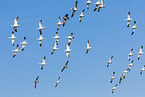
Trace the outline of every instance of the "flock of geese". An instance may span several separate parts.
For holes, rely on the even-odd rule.
[[[15,46],[15,39],[17,39],[17,37],[15,37],[14,32],[17,32],[17,28],[21,26],[19,24],[18,26],[18,21],[19,17],[16,17],[14,21],[14,25],[10,25],[12,26],[14,31],[12,31],[11,36],[12,37],[7,37],[10,38],[12,41],[12,45]],[[70,58],[70,54],[69,54],[72,50],[71,48],[70,50],[70,45],[72,41],[73,38],[74,40],[73,33],[72,33],[67,37],[64,38],[68,38],[68,42],[66,46],[66,50],[63,50],[66,52],[66,56],[69,58]],[[59,15],[58,21],[59,22],[55,24],[59,25],[57,27],[57,31],[59,30],[61,25],[64,27],[66,23],[66,21],[70,19],[68,14],[67,13],[64,17],[60,17]],[[44,38],[43,38],[42,34],[42,30],[46,28],[42,26],[42,20],[40,20],[39,25],[39,27],[35,29],[38,29],[40,33],[39,36],[39,38],[35,40],[39,40],[39,44],[41,48],[42,45],[42,40],[46,39]],[[59,37],[58,32],[56,32],[54,37],[51,37],[55,39],[54,47],[51,47],[52,49],[51,55],[54,54],[55,50],[59,50],[58,45],[59,40],[60,36]],[[92,4],[96,4],[95,5],[94,12],[98,9],[98,13],[100,10],[100,9],[105,7],[104,3],[103,5],[104,0],[97,0],[97,2]],[[126,75],[129,71],[130,72],[132,66],[134,66],[133,61],[132,59],[131,63],[130,63],[128,68],[124,71],[123,72],[122,76],[120,77],[119,84],[120,84],[123,78],[124,80]],[[76,1],[74,7],[75,8],[71,8],[72,10],[71,18],[73,17],[76,11],[78,11],[77,7],[78,1]],[[127,19],[125,19],[127,22],[127,27],[129,28],[130,23],[133,19],[130,16],[130,12],[128,12],[128,15]],[[46,61],[46,57],[45,55],[42,61],[42,63],[38,63],[41,65],[41,70],[43,70],[45,65],[47,65]],[[24,37],[23,42],[20,42],[21,45],[22,43],[22,51],[24,51],[25,45],[29,44],[26,41],[26,37]],[[18,51],[19,52],[21,51],[18,49],[19,45],[17,43],[15,50],[11,50],[14,52],[13,59],[16,55]],[[85,9],[84,8],[79,16],[79,22],[83,21],[82,20],[82,17],[85,17],[84,13]],[[133,35],[135,31],[136,27],[137,29],[136,22],[135,20],[132,28],[131,26],[132,30],[131,36],[132,35]],[[138,53],[138,60],[139,60],[141,55],[145,53],[141,50],[143,50],[143,46],[141,46],[140,51]],[[90,47],[89,43],[89,39],[87,42],[86,53],[87,55],[88,51],[93,47]],[[112,63],[113,56],[112,55],[107,63],[107,67],[109,67],[110,63],[111,65]],[[132,54],[133,49],[131,49],[128,57],[129,62],[131,60],[131,56],[133,56],[133,52]],[[93,1],[88,0],[86,3],[85,1],[87,9],[89,9],[89,5],[93,3],[91,2]],[[67,67],[69,61],[67,61],[65,65],[63,67],[61,71],[62,72],[69,67]],[[110,83],[112,83],[115,78],[116,80],[115,74],[115,70],[112,75]],[[36,88],[36,85],[39,81],[39,76],[35,79],[34,84],[34,88]],[[114,93],[114,90],[116,90],[118,85],[117,83],[112,89],[112,93]],[[60,81],[60,76],[59,76],[56,83],[55,87],[58,87],[56,86],[60,83],[59,79]],[[140,72],[141,75],[144,70],[145,72],[145,65],[144,65]],[[63,22],[61,22],[61,19],[63,19]]]
[[[119,84],[121,84],[122,79],[125,79],[126,74],[131,71],[131,67],[135,65],[133,64],[134,60],[133,59],[128,66],[130,66],[124,71],[123,72],[123,73],[119,80]],[[129,28],[130,22],[131,20],[132,22],[133,18],[130,18],[130,12],[128,12],[128,16],[127,19],[125,19],[127,22],[127,28]],[[143,44],[140,48],[139,52],[137,52],[138,54],[138,61],[140,58],[140,56],[144,54],[143,49]],[[132,28],[131,26],[132,30],[132,31],[131,35],[133,35],[135,31],[136,27],[137,29],[136,22],[135,20]],[[131,52],[133,52],[133,47],[130,51],[130,53],[128,55],[128,60],[130,61],[131,60],[131,56],[135,55]],[[110,83],[112,83],[115,78],[116,80],[115,74],[115,70],[112,75],[112,77],[110,77],[111,79]],[[107,67],[109,67],[109,64],[112,64],[112,60],[113,56],[112,55],[109,59],[109,61],[107,63]],[[116,90],[118,85],[117,83],[112,89],[112,95],[114,92],[114,90]],[[140,68],[140,76],[144,70],[145,72],[145,64],[141,70]]]

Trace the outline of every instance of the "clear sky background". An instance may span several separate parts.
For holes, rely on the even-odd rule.
[[[104,0],[105,7],[99,12],[93,12],[95,5],[90,3],[90,9],[88,10],[86,8],[85,0],[78,0],[78,9],[80,10],[75,13],[74,17],[67,21],[65,27],[61,26],[58,32],[61,37],[59,40],[59,50],[55,51],[53,55],[51,55],[51,51],[55,41],[56,40],[51,38],[54,36],[57,28],[58,17],[61,16],[61,17],[68,13],[70,17],[72,12],[70,8],[74,7],[75,0],[21,0],[5,0],[0,2],[1,6],[0,7],[0,20],[1,36],[0,34],[1,47],[0,54],[1,54],[0,77],[0,97],[69,97],[144,97],[145,77],[145,72],[141,75],[139,74],[141,69],[145,63],[145,55],[142,55],[139,61],[137,59],[137,53],[142,45],[145,44],[144,36],[145,38],[145,28],[144,30],[145,22],[145,15],[144,11],[145,7],[145,1],[141,0],[137,2],[136,0]],[[111,91],[113,86],[119,82],[119,78],[122,74],[125,69],[127,69],[129,63],[128,59],[128,55],[131,48],[133,48],[134,57],[130,58],[134,60],[134,65],[131,70],[131,72],[126,75],[126,79],[122,81],[122,83],[118,85],[113,95],[112,95]],[[18,22],[21,26],[15,34],[18,37],[15,41],[15,46],[13,47],[11,43],[11,39],[7,38],[11,36],[13,29],[10,25],[12,25],[14,20],[19,15],[19,20]],[[131,36],[132,29],[127,27],[127,23],[124,19],[126,18],[129,11],[131,12],[131,16],[137,23],[138,28],[135,32],[133,36]],[[75,39],[72,40],[71,46],[72,52],[70,52],[70,59],[67,58],[66,53],[62,50],[65,50],[68,41],[65,37],[70,35],[70,33],[74,33]],[[42,24],[46,27],[42,32],[45,39],[43,42],[42,47],[39,46],[39,42],[36,40],[39,36],[39,31],[37,30],[38,24],[42,18]],[[28,43],[23,52],[18,52],[15,58],[12,57],[14,53],[12,50],[16,48],[16,44],[19,44],[19,48],[21,51],[21,46],[19,43],[23,41],[25,35]],[[40,63],[45,55],[46,59],[47,66],[45,66],[43,70],[40,70]],[[85,51],[87,40],[89,40],[92,48],[87,55]],[[86,9],[84,13],[85,17],[83,18],[81,23],[79,23],[79,15],[83,9]],[[115,76],[117,77],[111,85],[109,77],[113,75],[112,74],[114,70],[116,72]],[[114,56],[112,64],[107,68],[106,66],[107,62],[112,55]],[[66,63],[69,59],[68,68],[61,73],[62,66]],[[37,85],[37,89],[34,89],[34,81],[39,74],[39,82]],[[60,75],[61,78],[57,88],[54,87],[57,79]],[[133,21],[131,21],[130,26],[133,26]],[[98,0],[93,0],[91,1],[95,2]]]

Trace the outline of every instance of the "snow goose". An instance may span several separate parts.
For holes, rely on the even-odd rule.
[[[89,4],[91,4],[93,2],[89,0],[86,2],[84,3],[88,3],[86,5],[87,9],[89,9]]]
[[[124,20],[127,20],[127,26],[128,28],[130,24],[130,20],[131,21],[134,19],[130,18],[130,12],[128,12],[128,18]]]
[[[60,76],[59,76],[55,86],[56,88],[59,82],[60,84],[59,78],[60,80]]]
[[[121,82],[123,78],[124,77],[120,77],[119,82],[120,85],[121,83]]]
[[[110,83],[111,83],[114,81],[112,80],[117,78],[115,76],[114,78],[115,72],[114,70],[112,77],[110,77],[111,79]]]
[[[39,31],[40,33],[42,29],[45,29],[45,27],[42,27],[42,20],[40,20],[39,24],[39,28],[35,28],[40,30]]]
[[[72,32],[68,37],[64,37],[67,38],[68,38],[68,43],[71,44],[71,40],[74,39],[73,34]]]
[[[131,35],[133,35],[135,31],[136,28],[138,28],[136,25],[136,21],[134,21],[134,23],[133,27],[130,27],[133,29]]]
[[[60,27],[60,25],[64,24],[61,22],[61,17],[59,15],[59,19],[57,25],[58,25],[57,30],[58,31]]]
[[[109,64],[112,64],[112,61],[111,61],[113,57],[112,55],[109,59],[108,64],[107,62],[107,67],[109,67]]]
[[[140,55],[144,54],[143,50],[142,52],[143,46],[141,46],[140,51],[136,53],[140,53],[138,55],[138,61],[140,59]]]
[[[63,51],[66,51],[66,54],[69,59],[70,57],[69,52],[73,50],[70,49],[70,43],[68,43],[66,47],[66,50]]]
[[[133,47],[130,51],[128,58],[130,62],[131,55],[132,57],[133,55],[132,50],[133,52]]]
[[[57,46],[58,42],[55,41],[54,47],[51,47],[53,50],[51,54],[52,55],[53,54],[55,50],[59,50],[59,48],[57,48]]]
[[[118,85],[117,83],[112,89],[112,95],[114,92],[114,90],[118,89],[116,88]]]
[[[34,87],[36,90],[36,85],[39,81],[38,80],[39,76],[35,79],[34,83]]]
[[[124,71],[123,72],[124,74],[128,73],[129,68],[128,68]]]
[[[11,37],[7,37],[12,39],[12,44],[14,47],[14,41],[17,37],[14,36],[14,32],[12,30]]]
[[[42,45],[42,40],[46,39],[42,37],[42,32],[40,30],[39,38],[36,40],[40,40],[39,41],[40,48]]]
[[[86,55],[88,53],[89,49],[93,48],[89,46],[89,39],[87,42],[87,49],[86,47],[87,51],[86,49]]]
[[[66,14],[63,18],[62,16],[63,20],[63,28],[65,25],[68,18],[69,20],[68,14]]]
[[[18,25],[18,21],[19,17],[16,17],[14,21],[14,25],[10,25],[14,27],[15,28],[13,28],[16,33],[17,31],[17,27],[20,27],[20,25]]]
[[[63,69],[60,71],[63,72],[63,70],[68,68],[67,65],[69,61],[67,61],[65,65],[64,67],[63,65]]]
[[[101,8],[105,8],[105,5],[103,5],[104,0],[101,0],[101,4],[98,9],[98,13],[99,12]]]
[[[56,36],[51,38],[55,38],[55,40],[57,43],[58,46],[58,40],[60,37],[59,35],[58,37],[58,32],[56,32],[55,35]]]
[[[71,19],[74,15],[75,11],[78,11],[77,6],[78,1],[76,1],[75,4],[74,8],[70,8],[73,10],[71,17]]]
[[[84,9],[79,16],[81,16],[79,18],[79,22],[81,22],[82,17],[85,17],[85,15],[83,15],[83,14],[85,10],[86,9]]]
[[[17,52],[20,52],[20,50],[18,50],[18,43],[15,50],[11,50],[14,51],[13,59],[15,57]]]
[[[29,44],[26,42],[26,37],[24,37],[23,42],[20,42],[21,45],[22,43],[22,52],[24,50],[25,46],[25,45]]]
[[[140,72],[140,76],[142,73],[142,71],[145,71],[145,65],[144,65]]]
[[[42,63],[38,63],[41,64],[41,71],[43,69],[44,65],[46,65],[48,64],[44,62],[46,61],[46,56],[44,56]]]
[[[101,6],[100,0],[97,0],[97,2],[93,4],[95,4],[96,5],[94,9],[94,13],[100,4]]]

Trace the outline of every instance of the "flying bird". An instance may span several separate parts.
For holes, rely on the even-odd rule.
[[[39,24],[39,28],[35,28],[40,30],[39,31],[40,33],[42,29],[45,29],[45,27],[42,27],[42,20],[40,20]]]
[[[43,69],[44,65],[47,65],[46,61],[45,63],[46,59],[46,56],[44,56],[42,63],[38,63],[41,64],[41,71]]]
[[[59,16],[58,24],[57,22],[56,24],[58,25],[57,30],[58,31],[60,27],[60,25],[64,24],[61,22],[61,17]]]
[[[114,90],[118,89],[116,88],[118,85],[117,83],[112,89],[112,95],[114,92]]]
[[[70,8],[73,10],[71,17],[71,19],[74,15],[75,11],[78,11],[77,6],[78,1],[76,1],[75,4],[74,8]]]
[[[58,37],[58,32],[56,32],[55,35],[56,36],[51,38],[55,38],[55,40],[58,46],[58,40],[60,37],[59,35]]]
[[[131,35],[133,35],[135,31],[136,28],[138,28],[136,25],[136,21],[134,21],[134,23],[133,27],[130,27],[133,29]]]
[[[24,37],[23,42],[20,42],[21,45],[22,43],[22,52],[24,50],[25,46],[25,45],[29,44],[26,42],[26,37]]]
[[[36,85],[39,81],[38,82],[39,75],[34,82],[34,87],[36,90]]]
[[[62,16],[63,20],[63,28],[65,25],[68,18],[69,20],[68,14],[66,14],[63,18]]]
[[[18,50],[18,43],[15,50],[11,50],[14,51],[13,59],[15,57],[17,52],[20,52],[20,50]]]
[[[97,2],[93,4],[95,4],[96,5],[94,9],[94,13],[100,4],[101,6],[101,4],[100,0],[97,0]]]
[[[70,43],[68,43],[66,47],[66,50],[63,51],[66,51],[66,54],[69,59],[70,57],[69,52],[73,50],[70,49]]]
[[[86,55],[88,53],[89,49],[93,48],[89,46],[89,39],[87,42],[87,49],[86,47],[87,51],[86,49]]]
[[[109,59],[108,64],[107,62],[107,67],[109,67],[109,64],[112,64],[112,61],[111,61],[113,57],[112,55]]]
[[[124,20],[127,20],[127,26],[128,28],[130,24],[130,20],[131,21],[134,19],[130,18],[130,12],[128,12],[128,15],[127,19]]]
[[[57,48],[57,44],[59,44],[55,41],[54,47],[51,47],[53,50],[51,54],[52,55],[53,54],[55,50],[59,50],[59,48]]]
[[[140,72],[140,76],[142,73],[142,71],[145,71],[145,65],[144,65]]]
[[[98,9],[98,13],[99,12],[101,8],[105,8],[105,5],[103,4],[104,0],[101,0],[101,4]]]
[[[72,32],[68,37],[64,37],[67,38],[68,38],[68,43],[71,44],[71,40],[74,39],[73,34]]]
[[[12,36],[7,38],[11,38],[13,47],[14,45],[14,41],[17,37],[14,36],[14,32],[12,31],[11,35]]]
[[[40,30],[39,38],[36,40],[40,40],[39,41],[40,48],[42,45],[42,40],[46,39],[42,37],[42,32]]]
[[[63,65],[63,69],[60,71],[63,72],[63,70],[68,68],[67,65],[69,61],[67,61],[65,65],[64,67]]]
[[[18,21],[19,17],[16,17],[14,21],[14,25],[10,25],[13,26],[14,31],[17,32],[17,27],[20,27],[20,25],[18,25]]]
[[[133,52],[133,47],[130,51],[128,58],[130,62],[131,55],[132,57],[133,55],[132,50]]]
[[[93,2],[89,0],[86,2],[84,3],[88,3],[86,5],[87,9],[89,9],[89,4],[91,4]]]
[[[81,16],[79,18],[79,22],[81,22],[82,17],[85,17],[85,15],[83,15],[83,14],[85,10],[86,9],[84,9],[79,16]]]
[[[123,78],[124,77],[120,77],[119,82],[120,85],[121,83],[121,82]]]
[[[129,68],[128,68],[124,71],[123,72],[124,74],[128,73]]]
[[[56,88],[57,86],[60,82],[59,80],[60,78],[60,76],[59,76],[55,86]]]
[[[114,78],[115,72],[114,70],[112,77],[110,77],[111,79],[110,83],[111,83],[114,81],[112,80],[117,78],[115,76]]]
[[[141,55],[145,53],[141,50],[143,50],[143,46],[141,46],[140,51],[136,53],[140,53],[138,55],[138,60],[139,60]]]
[[[130,71],[132,66],[134,66],[133,61],[134,61],[133,59],[129,65],[129,69],[128,69],[130,73]]]

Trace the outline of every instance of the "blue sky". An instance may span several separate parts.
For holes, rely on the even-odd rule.
[[[144,28],[145,24],[145,13],[141,10],[145,9],[144,5],[145,1],[140,2],[136,2],[136,0],[114,0],[110,1],[104,0],[105,7],[99,12],[93,12],[95,5],[91,4],[88,11],[86,8],[85,0],[78,0],[78,9],[80,10],[75,13],[74,17],[67,21],[65,27],[61,26],[58,32],[61,37],[59,40],[59,50],[52,55],[51,53],[55,40],[51,38],[54,36],[57,28],[58,17],[63,16],[68,13],[70,17],[72,11],[70,8],[74,7],[75,0],[43,0],[39,1],[33,0],[27,0],[23,1],[15,0],[6,0],[1,2],[1,11],[0,16],[1,34],[0,39],[1,43],[1,47],[0,54],[1,52],[0,79],[0,97],[57,97],[55,96],[64,97],[97,97],[136,97],[138,96],[143,97],[145,84],[144,85],[145,77],[145,71],[142,75],[138,74],[145,63],[144,61],[145,57],[143,54],[138,62],[137,57],[137,53],[140,47],[145,44],[144,38],[145,34]],[[12,58],[13,54],[12,50],[16,48],[12,46],[11,41],[8,37],[10,36],[13,29],[10,25],[12,25],[14,20],[19,15],[19,20],[18,22],[21,26],[15,34],[18,37],[15,41],[15,46],[18,42],[20,51],[22,46],[19,43],[23,40],[24,36],[26,36],[28,44],[23,52],[18,52],[15,58]],[[119,78],[124,70],[129,66],[126,66],[130,63],[128,60],[128,53],[132,47],[134,55],[132,58],[134,61],[134,65],[132,68],[131,72],[126,75],[126,79],[118,86],[113,95],[111,93],[112,88],[115,84],[119,82]],[[126,27],[126,22],[124,19],[126,18],[129,11],[131,12],[131,16],[137,23],[138,28],[135,32],[133,36],[130,36],[132,29]],[[39,47],[38,41],[36,40],[39,36],[39,31],[37,30],[38,24],[42,18],[43,26],[47,27],[43,31],[43,36],[45,39],[43,42],[42,47]],[[72,52],[70,52],[70,59],[67,58],[65,52],[62,50],[65,50],[68,41],[65,37],[71,34],[69,33],[74,33],[75,40],[72,40],[71,46]],[[46,56],[46,61],[47,65],[41,72],[39,63],[41,62],[44,56]],[[92,48],[86,56],[85,50],[86,45],[88,39]],[[84,13],[86,17],[82,18],[82,23],[79,23],[79,15],[83,9],[86,9]],[[117,79],[110,85],[110,78],[115,70]],[[106,65],[108,60],[112,55],[114,56],[112,64],[107,69]],[[61,73],[62,66],[65,64],[67,60],[69,60],[68,69]],[[34,81],[39,74],[39,81],[40,81],[37,85],[37,89],[34,89]],[[54,87],[57,79],[60,75],[61,78],[57,88]],[[130,24],[130,27],[133,25],[133,20]],[[91,1],[95,2],[98,0],[93,0]]]

